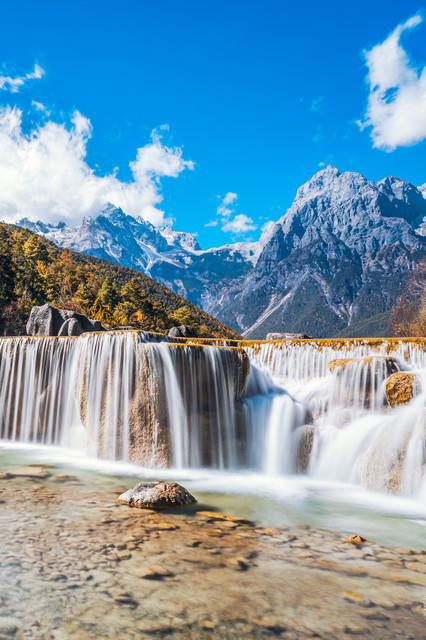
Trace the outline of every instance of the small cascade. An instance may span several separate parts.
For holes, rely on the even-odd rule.
[[[67,416],[67,423],[71,423],[75,418],[75,401],[70,391],[71,385],[71,365],[75,352],[76,338],[19,338],[0,338],[0,438],[20,442],[51,444],[60,444],[64,417]]]
[[[296,454],[294,428],[288,440],[288,448],[300,459],[308,454],[307,472],[311,477],[323,480],[360,484],[372,490],[410,495],[419,495],[426,490],[425,404],[426,400],[426,381],[425,377],[426,357],[424,346],[408,340],[396,340],[331,342],[330,341],[292,341],[251,344],[247,349],[250,359],[263,371],[271,374],[277,386],[285,388],[305,409],[312,423],[300,429],[300,446]],[[406,406],[390,408],[385,395],[385,381],[396,371],[407,371],[415,374],[422,392]],[[293,457],[293,470],[297,464]]]
[[[147,467],[210,468],[229,471],[248,470],[274,477],[297,473],[307,474],[313,479],[359,484],[372,490],[415,496],[426,495],[425,414],[426,386],[424,342],[403,340],[294,341],[246,343],[180,340],[176,343],[158,334],[136,331],[119,331],[60,338],[0,338],[0,439],[16,442],[66,446],[106,459],[133,462]],[[415,380],[413,396],[401,394],[409,404],[393,407],[386,401],[385,386],[391,375],[393,386]]]

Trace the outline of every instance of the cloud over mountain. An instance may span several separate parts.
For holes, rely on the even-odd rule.
[[[209,227],[215,227],[220,223],[222,231],[235,235],[242,235],[254,230],[258,227],[253,223],[253,219],[244,214],[238,213],[237,215],[235,208],[237,204],[238,195],[233,192],[228,192],[222,200],[217,209],[217,215],[216,219],[210,221],[204,226]]]
[[[79,222],[85,215],[97,215],[110,201],[132,215],[141,216],[154,224],[163,224],[165,213],[159,206],[163,199],[161,191],[161,177],[177,177],[186,168],[193,169],[193,163],[183,159],[181,148],[164,146],[159,132],[153,132],[149,143],[137,150],[136,159],[129,164],[134,179],[128,182],[120,181],[115,173],[98,176],[86,161],[87,144],[92,135],[92,127],[89,119],[75,110],[69,125],[48,120],[27,133],[23,126],[23,115],[21,110],[8,106],[0,108],[0,219],[15,221],[24,216],[34,220],[41,218],[49,222],[63,221],[74,223]]]

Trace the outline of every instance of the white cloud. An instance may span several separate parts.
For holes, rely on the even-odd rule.
[[[45,114],[50,117],[51,113],[46,106],[41,103],[34,100],[32,100],[31,104],[36,110]]]
[[[6,90],[12,93],[17,93],[23,85],[27,82],[31,80],[37,79],[41,79],[45,74],[45,70],[43,69],[36,63],[33,71],[22,76],[17,76],[13,77],[6,75],[0,75],[0,90]]]
[[[157,225],[164,221],[164,213],[158,206],[162,200],[160,179],[165,176],[176,177],[186,168],[193,169],[193,163],[182,158],[182,149],[164,146],[158,132],[153,132],[151,142],[137,150],[136,158],[130,165],[134,179],[128,182],[121,181],[113,174],[97,176],[86,160],[86,148],[93,131],[89,120],[77,111],[73,114],[70,127],[48,120],[27,134],[22,131],[22,111],[9,106],[0,108],[0,219],[15,221],[22,217],[52,222],[63,220],[70,223],[78,223],[84,215],[96,215],[110,202],[132,215],[139,215]]]
[[[256,229],[256,225],[253,224],[253,220],[244,214],[238,214],[232,219],[225,221],[222,226],[222,230],[226,232],[230,232],[236,234],[243,234]]]
[[[270,220],[266,222],[265,222],[262,227],[261,230],[262,234],[269,232],[270,232],[275,225],[274,221]]]
[[[252,219],[244,214],[232,215],[236,213],[232,205],[236,205],[238,195],[233,192],[228,192],[224,197],[217,208],[217,218],[208,222],[204,227],[217,227],[220,221],[222,231],[231,233],[235,235],[244,234],[257,228]]]
[[[223,199],[223,205],[227,206],[233,203],[237,200],[237,194],[232,192],[228,192]]]
[[[391,151],[400,146],[409,146],[417,143],[426,138],[426,67],[418,68],[401,45],[400,40],[403,33],[419,25],[424,19],[417,14],[398,26],[383,42],[364,52],[368,73],[367,79],[370,89],[365,121],[357,124],[362,128],[372,127],[371,133],[374,147]]]

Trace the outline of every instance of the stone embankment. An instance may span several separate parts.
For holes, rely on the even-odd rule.
[[[61,640],[167,638],[179,640],[282,638],[288,640],[318,638],[339,640],[344,637],[392,639],[424,636],[424,599],[426,584],[426,551],[382,547],[364,538],[361,531],[343,535],[306,526],[267,528],[239,517],[215,512],[203,505],[194,505],[174,512],[130,508],[115,501],[125,488],[117,487],[108,492],[81,483],[76,477],[59,473],[48,465],[45,478],[11,473],[0,481],[0,507],[2,527],[0,577],[0,637],[37,640]]]

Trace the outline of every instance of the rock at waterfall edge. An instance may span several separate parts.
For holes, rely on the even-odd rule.
[[[392,375],[386,380],[385,387],[385,391],[388,402],[392,407],[408,404],[420,391],[420,382],[418,378],[415,374],[403,372],[397,372]]]
[[[158,481],[156,482],[143,482],[139,483],[118,497],[117,502],[121,504],[126,504],[132,507],[145,508],[155,508],[159,509],[163,508],[189,505],[198,502],[186,489],[177,483],[169,483]]]
[[[90,319],[83,315],[75,311],[57,308],[49,304],[39,306],[33,306],[26,326],[27,336],[78,336],[85,332],[103,331],[104,329],[99,321]]]
[[[168,337],[173,338],[194,338],[198,336],[195,331],[191,326],[187,325],[182,325],[180,326],[175,326],[170,329],[168,333]]]

